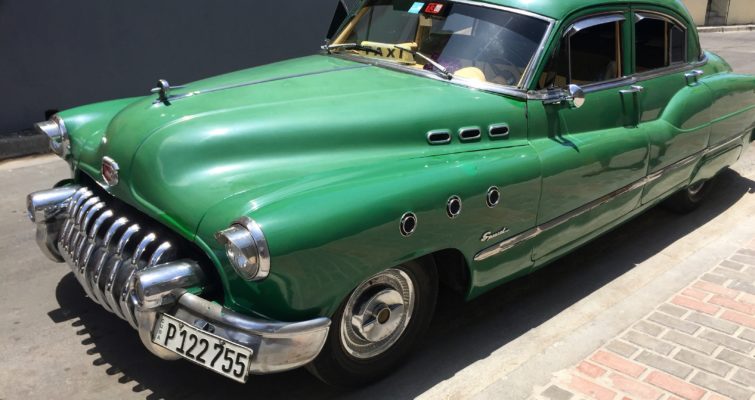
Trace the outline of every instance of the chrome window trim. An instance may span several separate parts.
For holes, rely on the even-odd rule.
[[[707,65],[708,61],[707,55],[705,55],[703,59],[699,61],[673,64],[669,66],[640,73],[636,73],[632,75],[636,80],[637,82],[641,82],[676,73],[692,70]]]
[[[635,34],[636,32],[636,24],[645,19],[654,19],[671,23],[679,27],[684,33],[684,51],[683,58],[685,61],[675,63],[671,63],[671,56],[669,53],[669,61],[670,65],[659,69],[664,69],[689,63],[688,59],[689,57],[689,47],[690,43],[688,35],[688,26],[677,18],[662,12],[650,10],[643,10],[641,9],[633,11],[635,18],[634,24]],[[635,56],[637,49],[635,40],[634,47]],[[669,52],[671,52],[671,46],[669,46]],[[634,65],[634,69],[636,69],[636,65]]]
[[[686,33],[688,29],[686,24],[677,18],[667,14],[663,12],[652,10],[642,9],[638,9],[633,11],[635,16],[635,23],[639,22],[646,18],[662,20],[673,23],[680,26]]]
[[[450,2],[509,12],[541,20],[548,23],[542,39],[530,62],[525,68],[519,81],[516,85],[504,85],[453,76],[451,80],[445,79],[430,71],[420,70],[394,62],[349,54],[338,53],[326,55],[342,58],[361,63],[389,69],[401,72],[405,72],[482,91],[509,96],[525,100],[527,99],[526,89],[530,84],[537,66],[546,49],[546,45],[556,25],[556,20],[552,18],[524,10],[498,5],[470,0],[451,0]]]
[[[535,78],[534,75],[537,70],[537,66],[540,65],[541,61],[546,50],[546,45],[554,30],[556,25],[555,21],[553,19],[547,28],[542,41],[538,49],[526,69],[520,81],[519,87],[523,88],[527,88],[531,86]]]
[[[675,64],[670,66],[641,73],[637,73],[614,80],[585,85],[583,89],[585,93],[589,93],[631,85],[675,73],[692,70],[707,65],[708,59],[707,54],[702,60],[689,63]],[[560,96],[562,87],[554,89],[544,89],[533,91],[528,91],[527,96],[528,100],[536,101],[554,99]]]
[[[618,78],[601,82],[593,83],[583,86],[582,88],[586,94],[605,90],[618,88],[620,87],[629,86],[636,83],[636,79],[631,76],[625,76]]]
[[[627,21],[623,11],[612,11],[607,13],[594,14],[582,19],[577,20],[566,29],[561,37],[570,37],[584,30],[601,25],[606,24]]]
[[[542,20],[551,23],[555,22],[555,19],[539,14],[529,11],[516,8],[488,3],[481,2],[472,0],[451,0],[451,2],[476,6],[510,12]]]

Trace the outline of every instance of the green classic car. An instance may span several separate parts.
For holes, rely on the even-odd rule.
[[[394,371],[425,331],[433,315],[440,284],[455,289],[469,300],[507,281],[534,271],[662,201],[681,211],[692,211],[711,188],[710,181],[750,147],[755,127],[755,77],[736,74],[722,58],[701,50],[696,28],[681,0],[451,0],[447,1],[363,0],[317,55],[245,70],[174,88],[162,79],[150,95],[95,104],[62,112],[36,127],[49,136],[52,149],[69,163],[73,178],[27,198],[40,249],[53,261],[68,263],[90,299],[135,327],[148,350],[165,360],[187,359],[235,380],[304,366],[327,383],[358,386]]]

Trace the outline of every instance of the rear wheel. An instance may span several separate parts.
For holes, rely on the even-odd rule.
[[[324,382],[337,386],[357,386],[380,379],[392,371],[410,352],[417,339],[425,332],[432,318],[436,302],[438,282],[437,272],[434,265],[426,265],[414,261],[392,268],[371,277],[358,286],[343,303],[334,317],[327,341],[319,356],[306,368]]]
[[[663,203],[666,208],[678,213],[688,213],[697,209],[711,190],[713,186],[713,180],[704,180],[688,186],[672,196]]]

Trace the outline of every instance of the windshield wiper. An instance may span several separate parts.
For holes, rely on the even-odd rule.
[[[409,49],[399,46],[393,46],[396,48],[407,52],[415,56],[419,57],[423,59],[427,62],[433,67],[435,68],[432,70],[445,79],[450,80],[453,78],[453,74],[445,67],[429,57],[417,51]]]
[[[376,54],[381,54],[374,49],[355,43],[344,43],[342,44],[326,44],[320,47],[329,54],[332,54],[332,50],[356,50],[375,53]]]

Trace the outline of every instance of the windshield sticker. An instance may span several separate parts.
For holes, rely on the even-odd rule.
[[[426,4],[422,2],[415,2],[412,6],[408,11],[408,13],[415,14],[419,14],[424,6]]]

